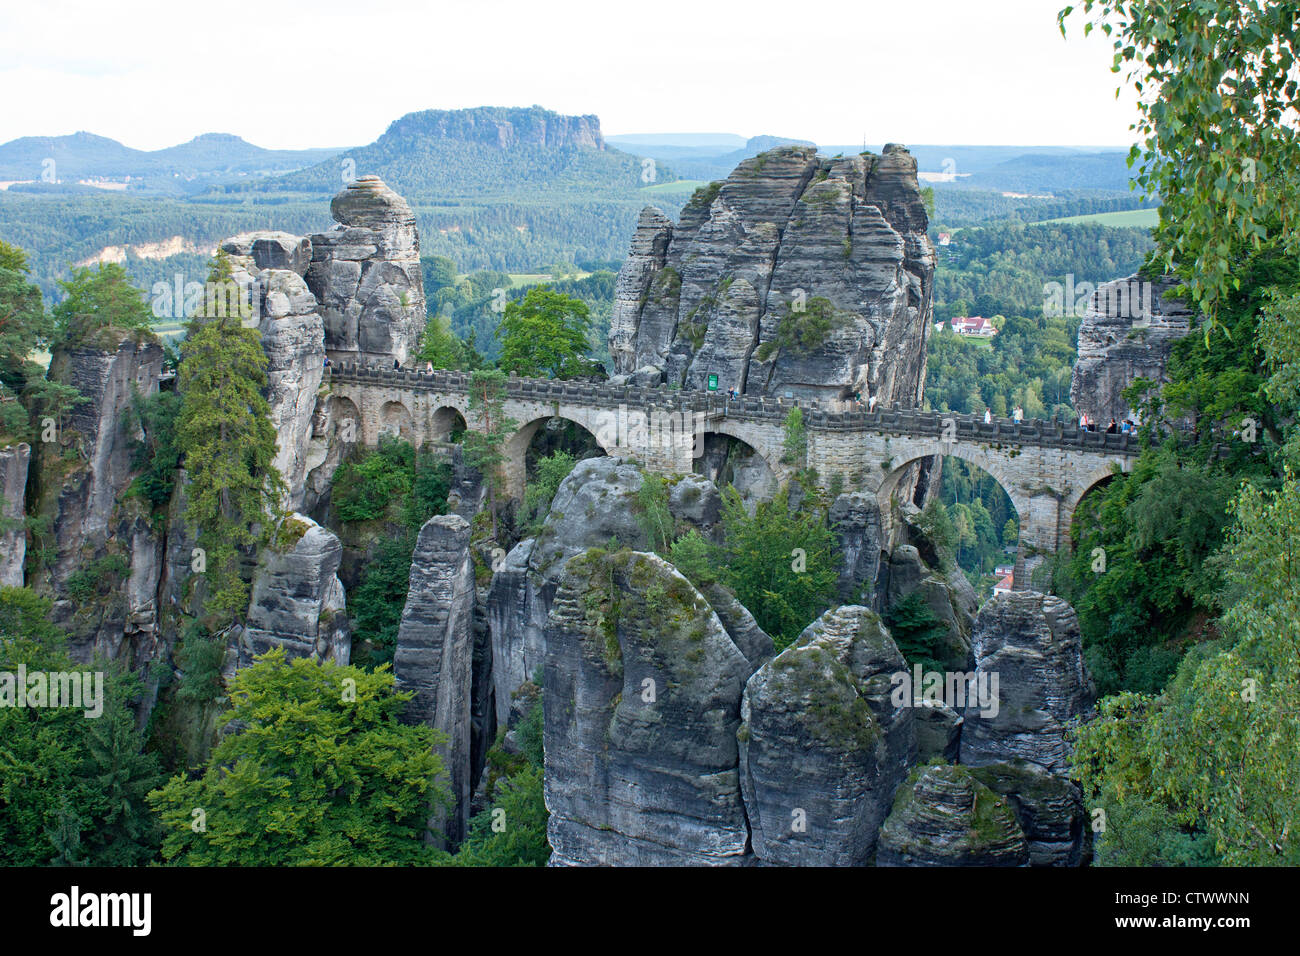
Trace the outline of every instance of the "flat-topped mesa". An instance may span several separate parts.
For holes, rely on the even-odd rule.
[[[930,323],[935,259],[914,160],[905,148],[890,144],[881,153],[825,159],[809,146],[784,146],[743,161],[725,180],[698,189],[675,225],[654,208],[643,211],[616,289],[609,341],[616,373],[643,385],[657,378],[690,389],[704,389],[715,376],[717,389],[809,399],[875,398],[880,404],[918,405],[924,385],[925,349]]]
[[[311,236],[312,260],[304,278],[322,307],[326,349],[331,358],[344,358],[391,367],[393,360],[405,364],[413,353],[426,321],[426,307],[419,256],[419,240],[414,215],[406,201],[375,176],[363,176],[346,186],[331,202],[331,212],[338,224],[329,231]]]

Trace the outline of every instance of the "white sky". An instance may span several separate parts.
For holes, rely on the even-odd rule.
[[[137,0],[0,0],[0,87],[7,92],[0,116],[0,143],[24,135],[60,135],[84,129],[144,150],[173,145],[204,132],[231,132],[264,147],[354,146],[373,142],[396,117],[420,109],[540,105],[563,113],[596,113],[606,134],[657,132],[722,132],[792,136],[829,144],[894,142],[939,144],[1128,145],[1134,98],[1126,92],[1117,103],[1109,40],[1098,32],[1083,40],[1081,19],[1063,40],[1054,19],[1064,0],[785,0],[346,0],[259,0],[235,4]]]

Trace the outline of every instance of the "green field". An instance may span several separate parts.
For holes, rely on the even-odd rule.
[[[551,273],[510,273],[510,277],[513,288],[518,288],[556,281]],[[579,271],[568,276],[575,279],[582,279],[592,274],[585,271]]]
[[[1155,207],[1115,212],[1076,216],[1047,220],[1052,223],[1074,224],[1091,223],[1105,226],[1122,227],[1154,228],[1158,222],[1159,211]]]

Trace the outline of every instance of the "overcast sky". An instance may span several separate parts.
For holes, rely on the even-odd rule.
[[[87,130],[147,150],[180,143],[202,132],[230,132],[268,148],[369,144],[398,116],[421,109],[540,105],[564,113],[596,113],[605,133],[710,132],[801,137],[825,144],[868,143],[1128,145],[1134,100],[1126,93],[1116,102],[1109,43],[1099,32],[1083,40],[1081,20],[1065,41],[1054,19],[1063,0],[784,0],[423,0],[374,0],[226,3],[1,1],[0,86],[7,92],[0,116],[0,140]]]

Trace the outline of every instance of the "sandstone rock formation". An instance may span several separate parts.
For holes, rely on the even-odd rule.
[[[57,442],[41,443],[37,448],[36,512],[48,521],[55,559],[31,584],[54,598],[53,621],[70,631],[70,651],[78,660],[88,661],[97,653],[115,659],[126,657],[129,667],[151,660],[157,624],[156,593],[161,564],[160,543],[140,501],[125,494],[134,479],[132,442],[138,437],[125,427],[134,394],[145,397],[157,392],[164,352],[154,337],[118,332],[93,344],[54,352],[49,373],[51,380],[74,386],[88,401],[72,409]],[[68,446],[79,449],[73,464],[63,456]],[[73,581],[75,596],[68,591]]]
[[[253,578],[247,623],[240,641],[240,666],[248,666],[254,657],[278,646],[284,648],[290,657],[311,656],[346,666],[351,658],[350,630],[345,614],[345,592],[337,574],[343,550],[338,537],[302,514],[293,514],[286,520],[280,534],[300,536],[288,549],[267,548]]]
[[[878,832],[917,753],[912,707],[896,707],[892,701],[890,675],[905,668],[904,660],[878,616],[863,606],[845,606],[827,612],[805,630],[796,643],[759,669],[747,682],[741,710],[740,747],[741,782],[754,853],[760,862],[785,865],[866,865],[873,859]]]
[[[1025,838],[1012,811],[1003,799],[975,779],[967,767],[932,765],[919,770],[912,781],[902,788],[887,821],[881,830],[876,861],[878,866],[1021,866],[1028,864],[1029,854]]]
[[[0,492],[4,496],[0,501],[0,586],[22,587],[24,582],[24,564],[26,552],[26,531],[24,526],[26,485],[32,449],[25,442],[0,448]]]
[[[220,247],[230,258],[233,280],[247,291],[261,335],[262,346],[267,358],[267,398],[277,437],[277,452],[273,463],[286,485],[286,506],[290,511],[303,507],[309,452],[319,389],[324,373],[325,348],[323,319],[316,299],[302,277],[311,259],[311,240],[278,232],[254,232],[226,239]]]
[[[838,588],[839,599],[845,603],[871,603],[880,569],[883,547],[879,507],[874,495],[858,493],[841,494],[832,504],[828,516],[828,522],[837,539],[839,552],[843,559]]]
[[[312,246],[309,238],[276,231],[255,231],[228,238],[220,244],[219,249],[234,259],[247,260],[253,273],[262,270],[289,270],[302,277],[311,263]]]
[[[935,760],[954,764],[959,758],[961,730],[964,720],[957,711],[942,701],[914,699],[914,711],[917,739],[917,757],[920,762]]]
[[[258,277],[261,306],[262,346],[267,355],[267,396],[277,436],[277,454],[273,462],[286,484],[288,508],[302,506],[308,452],[318,391],[323,377],[325,355],[323,322],[315,299],[298,273],[288,270],[264,270]]]
[[[403,612],[393,664],[394,673],[402,689],[416,692],[408,707],[407,718],[413,722],[424,723],[448,735],[441,752],[449,779],[454,808],[446,817],[436,817],[434,827],[442,829],[453,844],[463,839],[468,824],[471,792],[471,711],[473,639],[474,573],[470,549],[470,525],[457,515],[432,517],[420,531],[412,560],[408,598]]]
[[[426,307],[415,218],[407,202],[375,176],[363,176],[349,184],[333,199],[330,211],[338,224],[328,232],[311,236],[312,261],[305,278],[323,311],[326,348],[330,356],[390,366],[394,360],[406,364],[426,323]]]
[[[746,658],[752,670],[756,669],[773,655],[774,645],[770,636],[762,630],[750,611],[742,605],[731,590],[719,583],[713,583],[702,588],[702,594],[706,598],[736,646]]]
[[[1193,315],[1181,300],[1168,295],[1176,280],[1166,278],[1152,283],[1136,275],[1101,285],[1093,295],[1078,331],[1078,356],[1072,375],[1070,396],[1073,406],[1104,427],[1112,417],[1118,421],[1135,418],[1135,412],[1121,395],[1138,376],[1159,383],[1167,381],[1166,367],[1174,343],[1191,331]]]
[[[620,547],[643,548],[650,546],[638,516],[641,510],[636,498],[643,481],[641,469],[626,459],[604,457],[582,460],[560,485],[540,535],[517,545],[506,557],[503,568],[495,573],[488,599],[488,613],[492,636],[495,707],[499,726],[507,722],[512,693],[542,666],[546,621],[564,562],[588,548],[608,546],[612,540]],[[717,520],[719,494],[713,484],[697,476],[687,476],[670,490],[670,510],[674,517],[708,534]],[[743,652],[762,656],[764,636],[751,635]],[[738,633],[750,633],[749,625],[736,617],[732,618]]]
[[[904,148],[890,145],[881,154],[826,160],[809,147],[786,146],[743,161],[726,180],[698,190],[674,227],[657,209],[643,212],[619,281],[609,337],[616,374],[627,375],[657,368],[671,384],[703,389],[710,374],[719,375],[719,386],[756,394],[789,394],[801,398],[845,398],[856,390],[885,404],[917,405],[924,385],[925,345],[930,328],[934,251],[926,235],[927,221],[916,178],[916,163]]]
[[[1089,851],[1087,817],[1081,791],[1078,785],[1060,775],[1047,772],[1029,763],[1010,764],[1000,763],[971,768],[971,776],[1005,798],[1026,836],[1031,866],[1080,867]]]
[[[1096,694],[1083,662],[1079,622],[1073,609],[1064,599],[1031,591],[1017,591],[994,597],[979,610],[973,634],[973,650],[977,675],[998,675],[999,703],[996,716],[985,716],[978,705],[967,706],[961,744],[961,762],[971,765],[1023,761],[1053,772],[1065,772],[1069,749],[1066,733],[1091,706]]]
[[[545,640],[545,791],[553,865],[726,865],[744,862],[748,837],[737,772],[741,693],[751,668],[705,600],[676,570],[654,554],[629,551],[610,553],[596,549],[568,561],[552,605]]]
[[[972,631],[978,599],[963,573],[958,568],[947,572],[933,568],[923,560],[917,547],[905,543],[895,548],[889,556],[887,571],[887,584],[878,596],[886,615],[915,594],[934,619],[943,626],[937,641],[937,658],[948,670],[965,670],[970,663]]]

